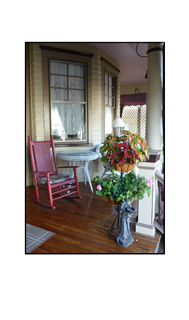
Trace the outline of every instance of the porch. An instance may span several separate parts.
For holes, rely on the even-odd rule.
[[[130,226],[134,241],[132,245],[127,248],[124,248],[118,245],[116,241],[116,236],[119,230],[114,230],[112,237],[109,237],[110,226],[108,230],[105,225],[104,225],[109,217],[112,223],[116,216],[116,212],[114,206],[96,195],[95,192],[92,194],[88,183],[85,187],[83,182],[79,182],[80,194],[84,197],[80,200],[71,200],[67,198],[56,201],[56,209],[47,209],[36,204],[29,195],[29,193],[35,194],[34,186],[26,187],[26,223],[36,226],[55,233],[54,236],[38,247],[31,253],[106,253],[110,254],[115,253],[158,253],[161,237],[161,233],[157,230],[154,238],[135,234],[135,225],[137,221],[138,209],[138,201],[133,201],[132,206],[136,209],[130,220]],[[93,186],[95,190],[95,184],[93,181]]]

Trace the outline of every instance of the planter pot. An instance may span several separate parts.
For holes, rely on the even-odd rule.
[[[121,202],[122,201],[117,202],[116,200],[118,199],[116,198],[112,200],[109,196],[106,196],[102,198],[104,199],[104,200],[112,204],[120,206]],[[133,202],[135,198],[133,196],[131,202],[132,203]]]
[[[119,164],[115,163],[117,164],[113,164],[112,168],[113,166],[113,169],[117,170],[115,171],[124,172],[128,172],[133,170],[136,166],[135,162],[133,165],[129,164],[125,164],[120,167]]]

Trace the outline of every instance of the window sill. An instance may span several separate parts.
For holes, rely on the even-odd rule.
[[[91,147],[94,145],[91,143],[56,143],[55,141],[55,147]]]

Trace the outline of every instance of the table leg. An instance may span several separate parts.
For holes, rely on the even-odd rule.
[[[93,192],[93,188],[91,182],[89,173],[88,168],[89,161],[87,161],[86,160],[84,169],[86,176],[87,174],[88,181],[92,192]]]
[[[85,186],[87,182],[87,180],[88,178],[88,180],[90,187],[91,191],[93,192],[93,188],[92,186],[90,177],[88,169],[89,161],[85,161],[84,165],[79,162],[78,164],[77,161],[69,161],[69,166],[79,165],[81,169],[82,167],[83,169],[83,175]],[[74,177],[74,173],[72,169],[72,177],[71,175],[72,179]],[[85,178],[87,177],[87,179]]]
[[[71,172],[71,177],[73,180],[74,176],[74,172],[73,169],[69,169]],[[75,162],[73,161],[69,161],[69,166],[74,166],[75,164]]]
[[[86,184],[86,174],[85,165],[83,168],[83,175],[85,186]]]

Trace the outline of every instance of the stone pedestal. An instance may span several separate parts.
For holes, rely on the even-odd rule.
[[[151,237],[155,237],[155,228],[153,224],[155,213],[155,186],[153,182],[153,185],[151,194],[149,197],[146,193],[143,200],[139,200],[138,213],[138,221],[136,224],[136,233],[144,235]],[[140,163],[138,166],[138,173],[140,176],[144,176],[147,178],[152,178],[154,177],[153,181],[154,183],[155,182],[155,169],[159,168],[160,164],[161,166],[160,160],[161,150],[150,150],[150,158],[148,161]]]

